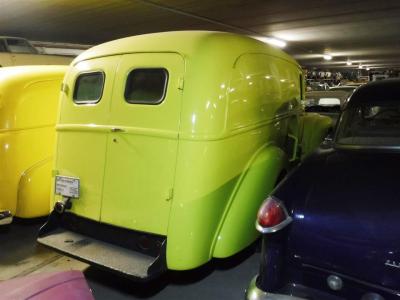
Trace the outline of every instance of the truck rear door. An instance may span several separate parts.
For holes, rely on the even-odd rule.
[[[56,169],[57,175],[79,178],[80,182],[80,197],[73,200],[72,212],[81,216],[98,221],[100,220],[100,214],[107,142],[110,129],[108,125],[114,78],[120,56],[111,56],[81,62],[71,68],[65,81],[68,85],[63,88],[64,92],[62,97],[60,118],[57,128],[57,140]],[[57,195],[56,200],[61,197]]]
[[[171,201],[173,194],[173,189],[179,130],[183,75],[184,71],[184,58],[177,53],[139,53],[123,55],[117,68],[110,112],[110,125],[112,129],[107,141],[108,146],[105,173],[101,214],[101,221],[114,225],[136,230],[166,235]]]

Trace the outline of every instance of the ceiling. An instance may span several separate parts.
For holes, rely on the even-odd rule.
[[[152,32],[175,30],[197,29],[231,31],[256,36],[276,37],[287,42],[285,50],[307,67],[346,68],[357,68],[359,64],[372,68],[400,68],[400,0],[305,0],[301,1],[243,0],[151,0],[111,0],[105,1],[91,0],[0,0],[0,35],[22,36],[32,40],[85,44],[95,44],[122,37]],[[321,57],[326,53],[333,57],[331,61],[326,61]],[[351,67],[346,64],[347,60],[353,61]]]

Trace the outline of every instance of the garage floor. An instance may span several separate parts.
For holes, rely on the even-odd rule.
[[[205,266],[196,270],[183,272],[170,272],[150,283],[140,284],[97,269],[75,260],[63,256],[39,245],[35,242],[37,232],[44,220],[40,219],[28,222],[17,220],[8,228],[0,227],[0,281],[40,272],[46,272],[74,269],[83,270],[96,299],[178,299],[182,300],[201,299],[233,299],[243,299],[245,288],[258,269],[259,254],[255,250],[255,245],[235,257],[223,260],[214,260]]]

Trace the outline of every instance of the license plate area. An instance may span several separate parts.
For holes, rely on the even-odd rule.
[[[56,176],[55,179],[55,194],[71,198],[79,198],[80,188],[80,180],[79,178],[63,176]]]

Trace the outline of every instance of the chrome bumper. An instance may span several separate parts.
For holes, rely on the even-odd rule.
[[[11,223],[13,219],[13,217],[10,211],[0,211],[0,225],[7,225]]]
[[[246,294],[245,299],[248,300],[305,300],[307,299],[291,296],[290,295],[276,294],[268,293],[263,291],[256,286],[256,282],[257,276],[255,276],[252,280],[247,290],[246,289]]]

